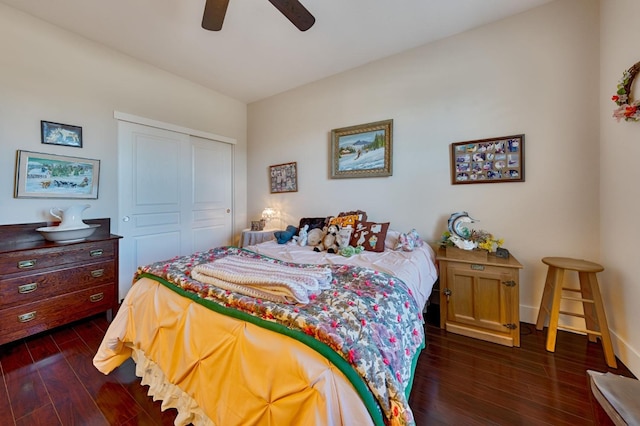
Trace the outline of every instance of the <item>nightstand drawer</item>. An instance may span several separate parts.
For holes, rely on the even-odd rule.
[[[0,279],[0,309],[4,309],[15,305],[36,302],[57,295],[65,294],[115,281],[115,265],[113,261],[106,261],[80,266],[73,266],[63,269],[56,270],[55,273],[45,272],[21,276],[9,279]]]
[[[112,308],[115,295],[115,289],[113,284],[108,284],[40,301],[11,308],[0,310],[0,324],[2,324],[2,333],[0,337],[0,344],[15,340],[95,314],[100,313]]]
[[[69,245],[62,245],[45,249],[28,250],[12,252],[3,254],[0,258],[0,275],[6,274],[27,273],[53,267],[58,267],[77,262],[98,261],[105,259],[112,259],[115,254],[115,243],[112,241],[100,241]]]

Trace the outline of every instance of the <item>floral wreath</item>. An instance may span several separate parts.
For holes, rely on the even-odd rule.
[[[630,101],[629,96],[634,79],[640,70],[640,62],[638,62],[629,69],[624,72],[622,78],[618,82],[616,94],[611,98],[619,107],[613,112],[613,116],[618,122],[623,118],[627,121],[640,121],[640,101]]]

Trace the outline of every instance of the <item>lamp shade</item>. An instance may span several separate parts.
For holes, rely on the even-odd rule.
[[[270,207],[266,207],[263,211],[262,214],[262,218],[267,221],[271,220],[272,219],[276,216],[276,210]]]

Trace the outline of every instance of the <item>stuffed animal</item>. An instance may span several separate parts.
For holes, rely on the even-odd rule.
[[[349,245],[340,249],[339,254],[345,257],[350,257],[357,254],[361,253],[364,249],[362,246],[354,247]]]
[[[293,237],[294,241],[300,246],[306,246],[308,241],[308,232],[309,225],[305,224],[299,231],[298,235]]]
[[[280,244],[284,244],[291,240],[297,230],[296,226],[289,225],[285,231],[276,231],[275,230],[274,235],[279,245]]]
[[[307,239],[307,245],[314,247],[321,243],[324,237],[324,234],[323,229],[319,228],[315,228],[309,231],[308,230]]]
[[[314,247],[314,251],[318,252],[326,250],[329,253],[337,253],[340,248],[338,244],[338,235],[340,231],[340,226],[336,224],[323,228],[324,236],[321,243]]]

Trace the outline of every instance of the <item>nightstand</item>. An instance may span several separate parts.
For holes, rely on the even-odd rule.
[[[515,257],[499,258],[490,254],[484,259],[464,259],[454,255],[441,248],[438,252],[437,259],[440,271],[440,326],[447,331],[508,346],[520,346],[519,303],[519,271],[522,267]]]
[[[266,229],[259,231],[248,229],[244,229],[241,236],[240,243],[239,247],[245,247],[257,244],[275,239],[274,232],[278,231],[278,229]]]

